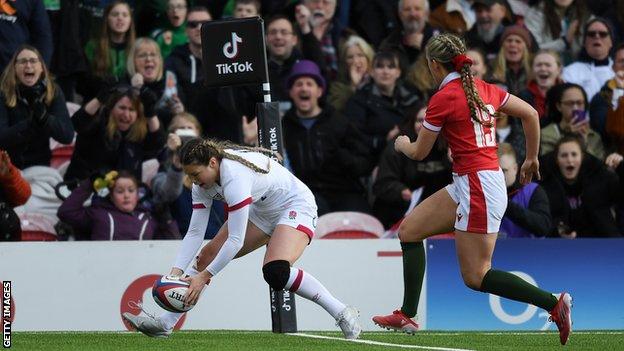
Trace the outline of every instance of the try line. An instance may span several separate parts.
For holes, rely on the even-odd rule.
[[[287,335],[304,337],[311,338],[323,339],[343,341],[349,342],[360,343],[370,345],[384,346],[391,347],[405,348],[416,349],[433,350],[442,351],[475,351],[475,350],[452,348],[437,347],[431,346],[409,345],[389,343],[361,339],[349,340],[343,338],[318,335],[301,333],[286,333]]]

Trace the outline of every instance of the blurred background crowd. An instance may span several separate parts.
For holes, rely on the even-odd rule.
[[[257,145],[256,102],[262,101],[261,86],[207,88],[203,84],[201,25],[213,20],[261,16],[264,21],[272,100],[279,102],[287,167],[314,192],[320,216],[340,212],[358,213],[373,220],[392,238],[404,214],[429,195],[451,182],[452,157],[442,137],[426,159],[417,162],[393,151],[393,138],[404,133],[415,141],[422,125],[428,99],[438,90],[428,71],[424,48],[429,39],[443,32],[457,33],[466,40],[474,76],[497,85],[531,104],[539,112],[541,129],[541,180],[525,185],[518,184],[518,171],[526,153],[522,126],[514,116],[498,115],[496,129],[501,167],[505,174],[509,200],[501,230],[501,238],[538,237],[615,237],[624,234],[624,198],[621,179],[624,174],[624,0],[277,0],[10,0],[0,2],[0,240],[119,240],[180,239],[187,230],[192,210],[189,179],[183,173],[176,151],[187,138],[202,136],[249,145]],[[224,204],[215,202],[205,238],[212,238],[227,216]]]

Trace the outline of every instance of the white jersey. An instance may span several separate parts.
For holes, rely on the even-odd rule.
[[[226,152],[237,155],[263,169],[269,169],[268,174],[258,173],[237,161],[223,158],[220,164],[220,184],[215,184],[209,188],[203,188],[193,184],[192,191],[193,211],[188,229],[173,267],[185,270],[201,245],[208,222],[213,199],[223,201],[227,204],[228,218],[228,238],[207,269],[214,276],[229,263],[243,246],[248,221],[250,220],[270,236],[280,214],[293,206],[304,209],[308,216],[316,218],[316,206],[313,194],[307,186],[277,162],[260,153],[242,150],[226,150]],[[314,234],[307,233],[312,230],[304,226],[304,230],[310,237]]]

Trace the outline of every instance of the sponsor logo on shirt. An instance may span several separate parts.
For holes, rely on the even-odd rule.
[[[12,23],[15,23],[17,19],[17,10],[13,4],[16,0],[0,0],[0,20],[8,21]]]

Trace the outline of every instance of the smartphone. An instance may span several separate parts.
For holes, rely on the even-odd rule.
[[[197,135],[194,130],[190,129],[184,129],[180,128],[175,131],[175,135],[176,134],[181,137],[197,137]]]
[[[573,110],[572,113],[572,123],[575,124],[584,123],[588,121],[588,116],[587,111],[583,110]]]

